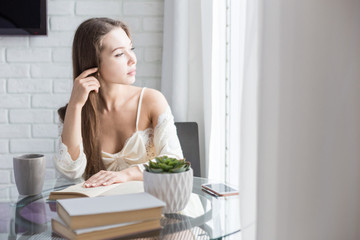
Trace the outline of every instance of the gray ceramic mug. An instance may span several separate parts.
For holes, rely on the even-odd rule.
[[[19,156],[13,158],[13,166],[16,184],[18,191],[20,195],[36,195],[41,193],[43,187],[45,172],[45,164],[46,166],[45,156],[41,154],[27,154]]]

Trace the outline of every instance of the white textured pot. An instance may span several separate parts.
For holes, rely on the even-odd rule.
[[[163,211],[165,213],[174,213],[180,211],[184,209],[189,200],[190,196],[192,192],[193,184],[193,170],[190,168],[188,171],[180,173],[152,173],[145,171],[143,172],[144,184],[144,188],[145,192],[149,193],[166,203],[166,206]]]

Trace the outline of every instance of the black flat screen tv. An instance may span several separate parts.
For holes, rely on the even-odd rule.
[[[0,35],[47,35],[47,27],[46,0],[0,0]]]

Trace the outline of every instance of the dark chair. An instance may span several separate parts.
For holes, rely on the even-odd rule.
[[[196,122],[175,122],[175,123],[177,130],[178,137],[182,148],[184,157],[187,161],[191,162],[191,168],[192,166],[194,176],[201,177],[200,164],[199,143],[198,126]]]

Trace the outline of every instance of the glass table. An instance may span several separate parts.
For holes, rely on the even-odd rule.
[[[240,200],[239,196],[217,197],[207,194],[201,190],[201,184],[209,182],[209,179],[194,177],[193,193],[187,207],[181,212],[174,214],[165,214],[161,220],[162,230],[154,232],[141,236],[131,236],[132,239],[151,236],[150,239],[162,239],[173,236],[171,239],[219,239],[236,233],[240,231]],[[0,189],[0,239],[63,239],[58,235],[52,233],[51,224],[51,219],[57,215],[56,210],[56,202],[47,199],[51,191],[60,190],[77,182],[72,181],[62,178],[45,180],[42,194],[34,196],[23,196],[19,195],[15,185]]]

